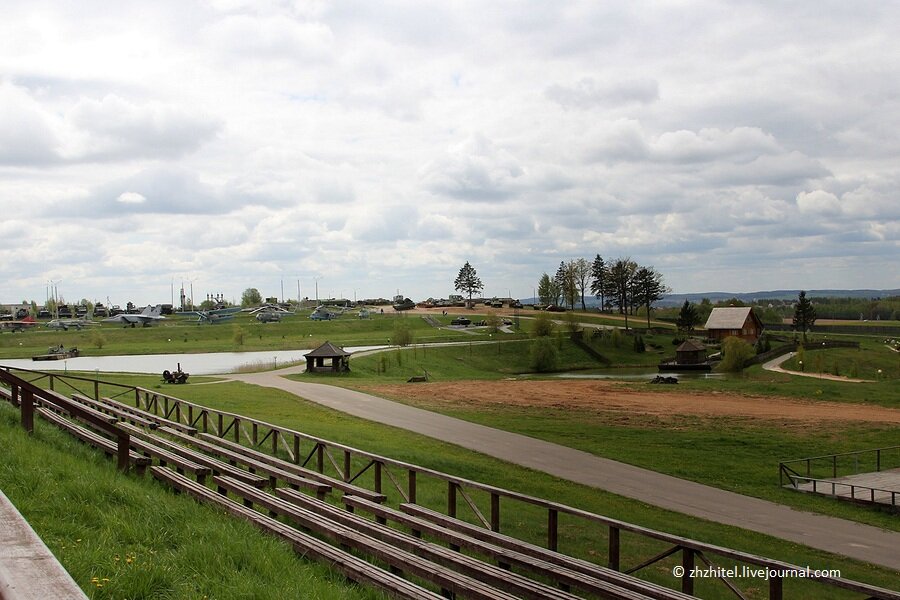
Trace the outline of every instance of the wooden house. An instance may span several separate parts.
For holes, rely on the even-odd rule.
[[[693,365],[705,363],[707,358],[706,351],[706,347],[701,343],[695,340],[687,340],[676,348],[676,356],[675,363],[678,365]]]
[[[719,342],[730,336],[741,338],[753,344],[758,340],[762,333],[764,328],[763,324],[750,307],[723,307],[713,309],[705,325],[708,337],[712,340]]]

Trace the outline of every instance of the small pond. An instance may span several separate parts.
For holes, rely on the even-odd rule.
[[[0,365],[25,369],[48,371],[89,371],[161,374],[164,370],[175,371],[179,362],[182,370],[193,375],[211,375],[229,373],[241,368],[265,365],[270,367],[297,361],[302,361],[310,349],[297,350],[220,353],[170,354],[107,356],[94,357],[86,356],[63,360],[35,362],[30,359],[0,359]],[[345,347],[348,352],[358,352],[386,347],[384,346]]]

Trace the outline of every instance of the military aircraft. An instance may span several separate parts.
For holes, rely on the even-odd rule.
[[[207,310],[195,311],[179,313],[186,316],[189,315],[195,315],[198,317],[196,323],[218,324],[230,320],[234,318],[234,313],[240,312],[242,310],[236,306],[231,308],[226,308]]]
[[[83,319],[54,319],[46,324],[47,328],[59,330],[66,330],[73,328],[80,331],[83,327],[97,324],[97,323]]]
[[[0,321],[0,331],[9,331],[13,332],[22,331],[35,326],[39,323],[33,317],[29,315],[20,320]]]
[[[330,320],[334,319],[337,315],[335,313],[331,312],[323,306],[319,306],[312,313],[309,318],[313,320],[317,320],[319,321],[326,320]]]
[[[282,313],[275,311],[261,311],[256,313],[255,319],[261,323],[280,322],[282,317]]]
[[[153,306],[147,305],[140,314],[127,314],[125,313],[104,319],[103,322],[114,322],[121,323],[126,327],[131,326],[132,328],[139,324],[144,327],[149,327],[152,323],[166,319],[161,314],[161,305]]]

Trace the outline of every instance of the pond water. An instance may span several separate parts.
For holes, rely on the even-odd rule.
[[[164,370],[175,371],[179,362],[182,370],[192,375],[212,375],[232,372],[239,368],[260,365],[286,364],[293,361],[302,361],[310,349],[296,350],[223,353],[170,354],[111,356],[93,357],[87,356],[54,361],[33,361],[29,359],[0,359],[0,365],[25,369],[48,371],[90,371],[161,374]],[[361,346],[344,348],[350,353],[382,348],[386,346]]]

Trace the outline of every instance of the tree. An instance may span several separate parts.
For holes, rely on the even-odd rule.
[[[241,306],[245,308],[257,306],[262,303],[262,296],[258,289],[254,288],[246,288],[242,294],[241,299]]]
[[[467,295],[469,301],[471,301],[473,293],[483,290],[483,284],[481,280],[477,275],[476,271],[467,260],[464,265],[460,270],[458,275],[454,282],[455,289],[461,293]]]
[[[554,304],[559,294],[555,281],[551,279],[547,273],[543,273],[538,284],[538,297],[540,304],[545,305]]]
[[[637,269],[637,264],[629,258],[620,258],[611,264],[608,271],[609,289],[612,292],[611,301],[625,317],[625,329],[628,330],[628,316],[631,307],[634,289],[633,282],[634,276]]]
[[[729,336],[724,339],[722,343],[722,351],[723,359],[717,369],[726,372],[741,372],[747,360],[754,356],[754,349],[747,341],[735,336]]]
[[[579,258],[574,261],[573,266],[573,271],[575,282],[580,298],[583,312],[587,310],[585,299],[586,292],[589,286],[591,275],[591,265],[583,258]]]
[[[810,300],[806,296],[806,291],[800,291],[797,303],[795,307],[793,319],[793,329],[802,331],[804,342],[806,341],[806,334],[808,330],[812,328],[816,320],[816,311]]]
[[[591,266],[591,291],[601,302],[601,311],[605,308],[604,303],[608,274],[606,264],[601,256],[597,254]]]
[[[559,359],[558,351],[548,336],[539,337],[532,341],[530,353],[530,365],[533,370],[539,372],[548,372],[556,369]]]
[[[647,314],[647,327],[650,328],[650,314],[654,303],[661,299],[668,290],[667,286],[664,284],[662,275],[652,267],[639,267],[634,274],[633,282],[634,288],[633,292],[634,298],[637,304],[646,308]]]
[[[700,316],[696,306],[686,299],[680,310],[676,322],[676,326],[679,331],[688,334],[694,330],[694,327],[700,323]]]

